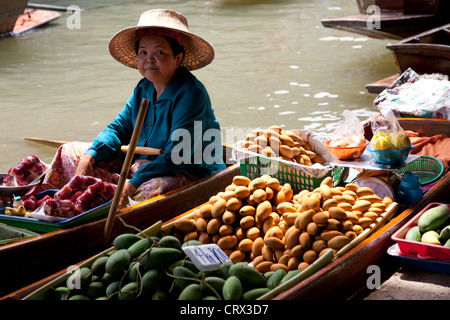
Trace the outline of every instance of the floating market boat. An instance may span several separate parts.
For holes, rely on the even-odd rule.
[[[448,190],[450,190],[450,171],[443,174],[437,182],[424,195],[421,201],[411,207],[401,207],[401,211],[383,226],[370,235],[360,243],[303,281],[280,293],[273,297],[274,300],[290,300],[303,299],[307,300],[324,299],[362,299],[375,288],[368,288],[367,283],[370,274],[368,270],[369,266],[378,266],[381,273],[381,283],[388,278],[400,268],[400,262],[387,254],[387,249],[395,243],[391,238],[394,233],[430,203],[448,203]],[[399,124],[403,129],[417,132],[421,136],[432,136],[440,134],[450,137],[450,121],[433,119],[399,118]]]
[[[268,292],[259,298],[263,299],[282,300],[303,299],[307,300],[316,299],[338,299],[357,298],[363,296],[367,290],[367,268],[372,265],[379,266],[382,272],[382,279],[396,271],[398,264],[392,263],[387,255],[387,250],[393,243],[391,236],[412,217],[431,202],[445,202],[450,185],[450,172],[446,172],[424,195],[423,199],[413,207],[403,208],[399,214],[395,215],[398,210],[395,202],[386,210],[385,215],[365,234],[360,238],[339,250],[335,255],[325,254],[298,275],[283,285]],[[46,290],[67,279],[67,264],[60,271],[3,297],[3,299],[38,299],[44,296]],[[406,130],[412,130],[426,136],[431,136],[439,133],[446,132],[448,137],[450,122],[438,121],[439,126],[434,125],[435,121],[431,119],[399,119],[400,125]],[[194,208],[166,222],[162,226],[169,230],[178,219],[193,217]],[[97,254],[88,259],[80,261],[77,266],[89,265],[103,253]],[[150,233],[161,227],[160,221],[145,231]],[[211,196],[216,193],[211,190],[207,196]]]
[[[439,26],[450,22],[450,16],[448,15],[450,3],[448,1],[436,0],[431,1],[427,0],[397,0],[393,1],[383,0],[357,0],[358,14],[338,18],[322,19],[321,22],[326,27],[342,30],[367,36],[380,39],[402,39]],[[375,7],[377,10],[373,11]]]
[[[0,277],[1,287],[0,294],[5,294],[52,274],[70,264],[75,263],[97,252],[104,247],[103,242],[105,226],[107,219],[104,215],[108,213],[109,205],[103,208],[103,214],[75,226],[57,229],[32,237],[0,247],[0,258],[3,270],[9,270],[9,274],[3,273]],[[142,230],[159,220],[166,221],[207,200],[211,193],[217,192],[229,184],[234,176],[239,174],[239,166],[230,160],[232,150],[230,146],[224,145],[224,160],[227,164],[227,168],[213,175],[194,182],[186,186],[120,210],[117,214],[112,227],[110,239],[114,239],[119,234],[131,231],[121,220],[127,224]]]
[[[61,13],[54,11],[35,9],[27,8],[23,14],[18,17],[13,30],[11,30],[10,35],[17,36],[36,28],[40,27],[57,19],[61,16]]]
[[[386,46],[392,53],[394,57],[398,72],[402,73],[409,68],[420,74],[428,74],[437,73],[446,75],[450,75],[450,23],[418,34],[417,34]]]
[[[0,37],[13,36],[21,35],[26,32],[44,25],[59,18],[62,14],[56,11],[66,11],[67,8],[63,7],[48,5],[42,5],[29,3],[25,0],[9,1],[2,0],[0,3]]]
[[[18,0],[14,1],[4,0],[0,0],[0,36],[9,35],[13,30],[15,26],[17,20],[21,14],[23,14],[29,0]]]

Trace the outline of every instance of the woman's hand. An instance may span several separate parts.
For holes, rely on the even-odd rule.
[[[85,154],[80,160],[76,170],[75,175],[81,175],[92,176],[94,175],[93,170],[93,165],[95,161],[91,155],[87,154]]]
[[[126,181],[124,186],[121,197],[120,198],[118,206],[119,209],[123,208],[127,206],[129,202],[129,198],[133,198],[133,195],[134,197],[136,191],[136,187],[128,181]]]

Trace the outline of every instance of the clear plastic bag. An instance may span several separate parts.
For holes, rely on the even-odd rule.
[[[352,111],[348,110],[344,110],[343,114],[344,120],[343,124],[340,126],[331,134],[330,139],[329,146],[334,147],[354,147],[359,146],[365,143],[364,132],[364,127],[363,123]]]
[[[373,114],[371,117],[371,124],[373,136],[370,142],[374,150],[383,151],[405,150],[411,148],[411,143],[409,137],[400,125],[391,109],[387,108],[382,108],[380,114]]]

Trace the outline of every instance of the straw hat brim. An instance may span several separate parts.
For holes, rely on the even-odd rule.
[[[185,51],[183,61],[181,65],[185,67],[189,70],[194,70],[199,69],[211,63],[214,58],[214,49],[207,41],[200,37],[189,32],[182,31],[178,29],[169,28],[165,27],[165,29],[177,32],[179,33],[179,40]],[[137,26],[123,29],[114,35],[109,42],[109,50],[111,55],[119,62],[129,67],[137,69],[137,55],[135,51],[137,40],[137,31],[141,29],[148,29],[153,28],[150,26]],[[154,27],[158,29],[162,27]]]

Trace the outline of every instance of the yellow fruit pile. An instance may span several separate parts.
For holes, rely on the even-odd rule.
[[[404,132],[400,133],[390,132],[384,133],[386,132],[379,132],[372,138],[371,142],[375,150],[384,151],[388,151],[403,150],[411,148],[411,143],[408,135]]]
[[[246,141],[241,145],[244,150],[255,152],[267,157],[274,157],[297,163],[304,165],[311,165],[315,163],[323,164],[324,160],[322,156],[314,152],[309,143],[305,141],[297,134],[289,130],[284,130],[280,127],[276,126],[272,126],[267,129],[257,129],[250,132],[246,137]]]
[[[298,269],[303,270],[317,259],[326,250],[330,248],[336,252],[347,244],[378,218],[393,200],[387,197],[381,200],[369,187],[358,188],[355,184],[347,184],[343,187],[333,187],[332,178],[328,177],[324,179],[319,187],[312,191],[304,190],[295,195],[289,184],[281,185],[277,179],[266,175],[252,180],[244,176],[235,176],[232,183],[223,191],[211,197],[209,202],[194,210],[193,219],[185,218],[178,219],[174,224],[175,230],[174,234],[184,241],[191,240],[198,240],[204,244],[215,243],[229,256],[233,263],[243,261],[248,263],[253,262],[254,267],[261,272],[274,271],[281,268],[286,271]]]

